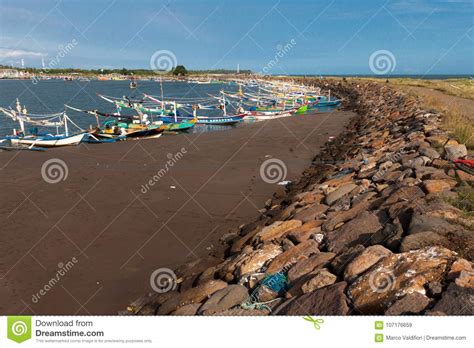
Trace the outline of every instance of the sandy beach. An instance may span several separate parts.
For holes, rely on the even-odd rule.
[[[2,197],[0,212],[3,238],[0,247],[1,298],[0,311],[4,313],[61,314],[115,314],[150,287],[149,280],[152,272],[161,267],[174,268],[186,261],[221,253],[219,238],[231,229],[255,218],[267,199],[281,186],[264,182],[259,173],[261,164],[268,158],[283,160],[288,172],[285,180],[296,180],[328,138],[341,132],[354,113],[338,111],[331,113],[300,116],[256,123],[224,131],[163,137],[157,140],[132,141],[115,144],[87,145],[49,150],[43,153],[21,151],[0,153]],[[41,174],[42,165],[49,159],[61,159],[66,165],[67,177],[56,184],[46,183]],[[153,186],[144,187],[157,173],[161,173]],[[170,158],[178,158],[172,166],[165,167]],[[61,282],[50,282],[59,277]]]

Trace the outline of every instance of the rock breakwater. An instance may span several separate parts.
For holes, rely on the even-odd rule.
[[[357,81],[343,82],[324,80],[324,88],[330,88],[332,93],[344,99],[344,106],[358,113],[344,134],[329,141],[300,179],[285,192],[277,192],[267,203],[259,219],[225,235],[226,259],[197,260],[175,270],[179,283],[176,290],[162,294],[150,293],[132,303],[125,313],[134,314],[209,315],[382,315],[420,314],[429,315],[474,315],[474,240],[472,215],[463,212],[463,191],[472,190],[474,177],[456,166],[451,160],[467,156],[466,147],[452,139],[440,128],[440,112],[422,109],[418,100],[383,84]]]

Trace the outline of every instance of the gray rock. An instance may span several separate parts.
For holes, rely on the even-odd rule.
[[[349,221],[367,209],[370,204],[370,201],[361,201],[353,206],[351,209],[345,211],[341,211],[333,213],[331,215],[326,222],[322,226],[323,231],[333,231],[336,226],[337,225],[343,222]]]
[[[416,250],[422,248],[426,246],[448,246],[449,242],[446,238],[434,232],[420,232],[415,234],[409,235],[404,238],[400,246],[400,251],[405,252],[411,250]]]
[[[347,246],[353,246],[359,244],[365,244],[369,242],[372,235],[384,227],[383,226],[380,220],[384,220],[384,218],[373,213],[365,211],[357,217],[348,222],[338,229],[328,233],[328,251],[337,253]]]
[[[393,316],[407,314],[417,314],[423,311],[430,303],[430,299],[426,296],[418,292],[414,292],[406,295],[398,300],[385,311],[385,315]]]
[[[249,296],[247,288],[241,285],[230,285],[216,292],[199,308],[198,313],[204,315],[209,315],[229,309],[243,302]]]
[[[434,148],[430,147],[422,147],[419,149],[419,153],[430,158],[431,159],[435,159],[440,158],[440,155]]]
[[[453,160],[459,158],[463,158],[468,155],[467,154],[467,149],[465,145],[464,144],[461,144],[457,145],[445,145],[444,150],[445,148],[445,158],[449,160]]]
[[[339,187],[339,188],[332,192],[327,195],[325,199],[326,204],[331,205],[335,203],[338,200],[347,194],[348,194],[357,187],[357,185],[353,183],[349,183]]]
[[[350,262],[346,267],[344,273],[344,280],[351,282],[359,275],[367,270],[375,264],[380,260],[385,257],[392,254],[390,250],[387,249],[380,245],[374,245],[369,247],[368,247],[359,255]]]
[[[392,251],[398,251],[404,232],[402,227],[397,216],[392,223],[387,223],[384,228],[375,233],[371,239],[371,244],[374,245],[382,244]]]
[[[474,315],[474,288],[465,287],[461,287],[453,283],[451,283],[443,294],[441,300],[440,299],[434,307],[432,311],[438,312],[442,312],[448,315]]]
[[[191,316],[196,315],[198,310],[201,306],[201,304],[199,303],[197,304],[190,304],[183,306],[179,308],[175,311],[171,313],[171,315],[180,316]]]
[[[322,269],[314,272],[314,275],[302,285],[301,289],[303,293],[309,293],[315,291],[315,290],[336,283],[337,277],[326,269]]]
[[[424,232],[434,232],[440,235],[445,235],[458,229],[458,226],[452,224],[441,218],[432,216],[416,214],[412,218],[408,230],[408,234],[414,234]]]
[[[349,311],[348,300],[344,292],[347,285],[347,282],[341,282],[319,289],[301,296],[290,302],[282,309],[277,313],[280,315],[306,315],[310,314],[325,315],[346,315]]]
[[[331,260],[335,257],[335,253],[326,252],[322,252],[305,259],[298,262],[289,270],[287,275],[288,277],[288,281],[291,283],[304,275],[324,266]]]
[[[344,272],[344,270],[348,263],[352,261],[353,259],[359,255],[365,250],[364,246],[360,244],[350,248],[345,248],[345,250],[337,255],[330,263],[330,267],[333,273],[340,275]]]

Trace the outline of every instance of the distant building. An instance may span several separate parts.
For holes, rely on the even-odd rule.
[[[0,78],[19,78],[23,77],[23,74],[19,71],[15,69],[0,69]]]

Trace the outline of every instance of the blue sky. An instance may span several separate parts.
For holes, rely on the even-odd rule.
[[[54,61],[56,67],[97,68],[150,68],[150,59],[156,51],[165,50],[171,51],[177,62],[191,69],[226,68],[234,69],[238,63],[241,68],[276,74],[371,74],[370,57],[377,51],[389,51],[391,60],[389,68],[391,74],[474,74],[474,1],[382,0],[356,1],[340,0],[328,1],[310,0],[295,1],[285,0],[242,0],[238,1],[222,0],[134,0],[0,0],[0,64],[11,64],[41,67],[42,55],[46,65]],[[64,47],[70,47],[74,46],[64,54]]]

